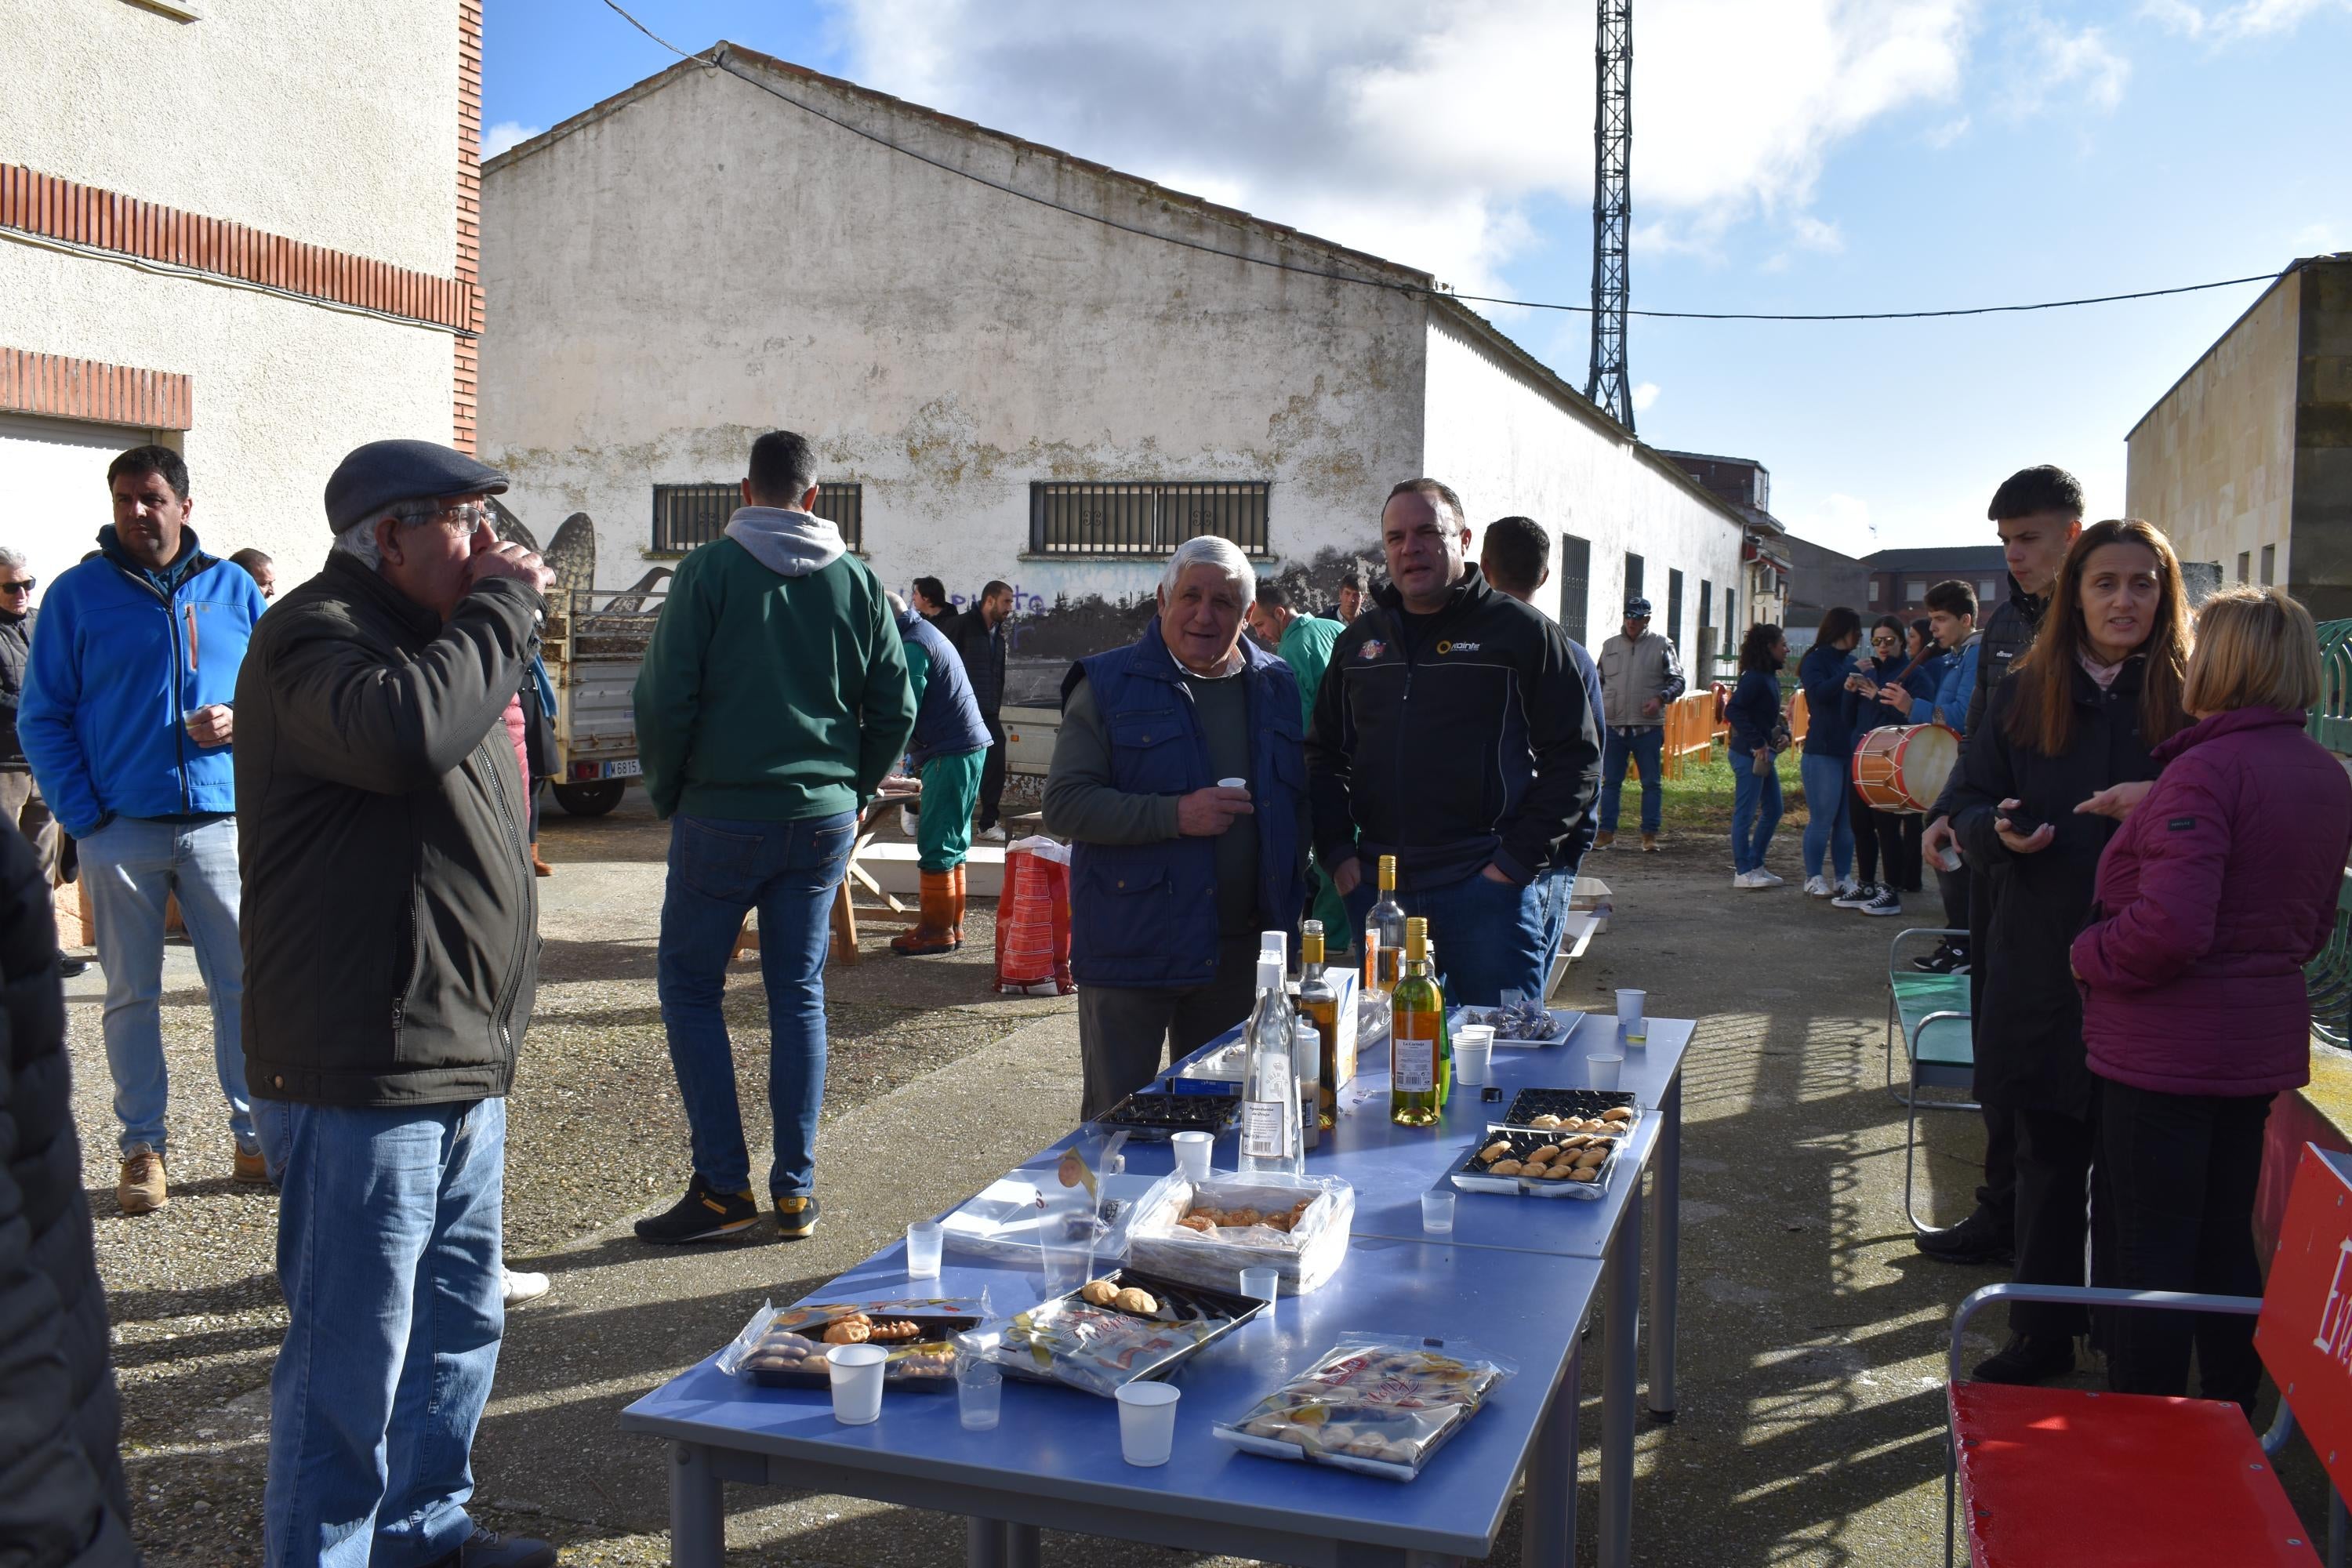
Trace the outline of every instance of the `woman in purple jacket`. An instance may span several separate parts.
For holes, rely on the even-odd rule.
[[[2321,675],[2312,617],[2284,592],[2247,588],[2220,594],[2200,607],[2182,700],[2196,722],[2155,749],[2163,772],[2137,802],[2094,800],[2076,809],[2128,813],[2099,865],[2092,923],[2073,942],[2072,962],[2084,991],[2087,1063],[2102,1082],[2099,1191],[2112,1205],[2116,1285],[2134,1289],[2260,1295],[2263,1282],[2251,1226],[2269,1106],[2275,1093],[2308,1082],[2310,1013],[2302,968],[2329,940],[2352,838],[2352,782],[2338,761],[2305,733],[2305,710],[2320,697]],[[2252,1414],[2260,1374],[2251,1318],[2134,1310],[2114,1313],[2109,1352],[2110,1385],[2119,1393],[2185,1394],[2193,1342],[2204,1397],[2234,1400]]]

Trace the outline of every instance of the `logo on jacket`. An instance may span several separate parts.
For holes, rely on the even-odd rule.
[[[1467,653],[1479,652],[1481,644],[1472,641],[1460,641],[1442,640],[1436,645],[1435,651],[1442,656],[1457,651]]]
[[[1385,652],[1385,643],[1378,639],[1370,639],[1360,646],[1358,657],[1365,660],[1376,659]]]

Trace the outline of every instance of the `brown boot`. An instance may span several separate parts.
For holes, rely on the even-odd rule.
[[[959,944],[953,934],[950,907],[953,872],[920,871],[920,917],[917,928],[892,940],[892,951],[908,955],[926,955],[955,952]]]
[[[542,878],[551,876],[554,868],[541,858],[538,844],[534,841],[530,846],[530,857],[535,875]]]
[[[122,1159],[117,1194],[120,1211],[128,1215],[145,1215],[169,1206],[167,1182],[163,1155],[146,1144],[134,1145]]]
[[[966,863],[959,863],[950,873],[951,879],[949,907],[950,924],[949,929],[950,940],[959,950],[963,938],[962,923],[966,904]]]

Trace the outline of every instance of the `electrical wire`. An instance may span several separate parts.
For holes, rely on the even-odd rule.
[[[680,58],[721,70],[808,114],[917,162],[1058,213],[1139,237],[1224,258],[1283,271],[1403,293],[1529,310],[1581,314],[1593,314],[1593,306],[1463,293],[1257,256],[1173,236],[1068,205],[972,172],[890,140],[785,93],[772,83],[735,67],[722,44],[706,54],[690,54],[657,35],[615,0],[601,2],[646,37]],[[1930,320],[2041,311],[2187,294],[2276,279],[2300,268],[2300,261],[2280,271],[2167,288],[2036,302],[1891,311],[1809,312],[1700,311],[1628,309],[1626,315],[1645,319],[1720,321],[1825,322]]]

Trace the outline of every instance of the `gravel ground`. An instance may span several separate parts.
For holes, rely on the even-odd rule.
[[[1655,1013],[1703,1020],[1686,1068],[1680,1419],[1641,1425],[1634,1522],[1638,1562],[1766,1568],[1928,1562],[1940,1548],[1942,1348],[1951,1308],[1997,1272],[1937,1265],[1914,1251],[1900,1213],[1903,1117],[1884,1090],[1880,1059],[1885,943],[1904,924],[1833,910],[1797,892],[1795,824],[1784,827],[1771,860],[1791,887],[1735,895],[1711,805],[1672,807],[1664,854],[1603,851],[1589,868],[1615,888],[1615,922],[1565,983],[1560,1005],[1601,1005],[1613,985],[1646,986]],[[547,821],[546,979],[510,1114],[508,1206],[510,1260],[553,1274],[551,1296],[514,1312],[475,1456],[484,1521],[562,1541],[568,1563],[646,1565],[667,1560],[659,1450],[615,1430],[619,1408],[728,1337],[762,1300],[792,1300],[1057,1136],[1075,1111],[1077,1080],[1072,1003],[989,994],[990,911],[972,910],[964,953],[944,960],[876,959],[828,973],[833,1073],[820,1151],[826,1223],[814,1238],[656,1253],[628,1237],[629,1218],[670,1198],[684,1176],[684,1137],[655,1009],[651,966],[666,832],[633,799],[614,818]],[[266,1379],[284,1322],[272,1274],[273,1198],[231,1185],[194,963],[177,948],[166,971],[165,1042],[175,1077],[173,1207],[135,1222],[118,1216],[95,973],[68,987],[88,1182],[112,1310],[138,1536],[156,1568],[253,1564],[267,1427]],[[740,1567],[961,1563],[960,1521],[846,1499],[730,1489],[730,1563]],[[1966,1209],[1980,1147],[1971,1118],[1930,1121],[1922,1204],[1948,1222]],[[1162,1550],[1047,1534],[1048,1563],[1117,1566],[1197,1560]],[[749,1104],[759,1103],[757,976],[747,968],[730,986]],[[1587,1553],[1597,1507],[1598,1365],[1589,1367],[1580,1512]],[[2326,1492],[2300,1443],[2284,1466],[2292,1494],[2314,1523]],[[923,1129],[926,1156],[911,1166],[894,1153],[910,1126]],[[1492,1561],[1517,1561],[1516,1510]]]

